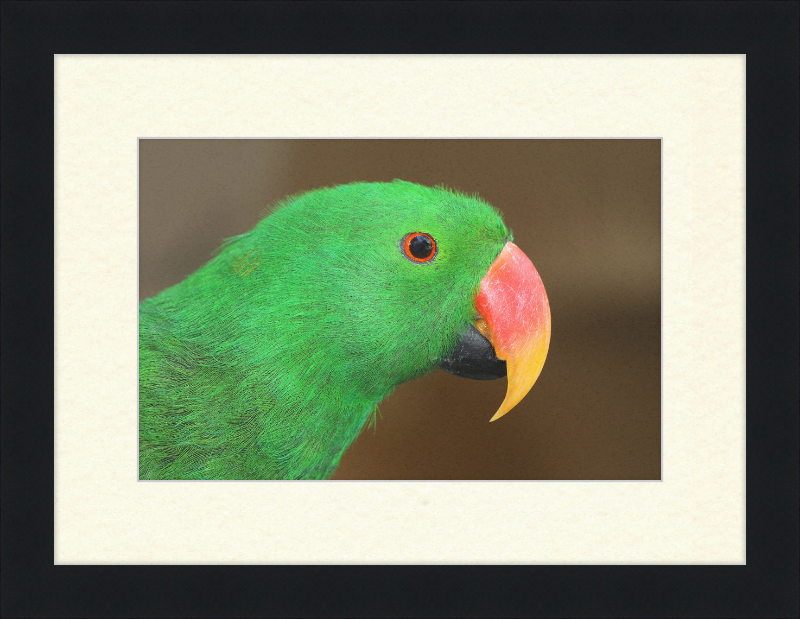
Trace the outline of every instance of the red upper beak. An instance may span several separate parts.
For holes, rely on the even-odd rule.
[[[532,387],[541,372],[549,348],[551,323],[548,299],[543,284],[535,267],[526,255],[514,243],[508,242],[481,281],[479,291],[476,297],[476,307],[486,324],[475,324],[492,343],[498,358],[506,360],[508,381],[506,398],[490,421],[498,419],[520,402]]]

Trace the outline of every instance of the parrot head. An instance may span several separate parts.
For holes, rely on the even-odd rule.
[[[455,375],[476,379],[508,378],[507,395],[491,421],[507,413],[528,393],[542,370],[550,341],[550,315],[548,301],[541,279],[528,257],[516,246],[498,211],[481,199],[439,187],[432,188],[397,180],[390,183],[357,183],[321,189],[286,199],[251,231],[224,246],[220,258],[236,290],[237,308],[230,310],[254,342],[269,340],[269,356],[279,355],[309,383],[338,384],[379,401],[397,385],[440,367]]]

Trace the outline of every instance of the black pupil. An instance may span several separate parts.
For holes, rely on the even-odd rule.
[[[409,243],[409,249],[412,256],[420,260],[427,258],[432,254],[433,246],[431,239],[423,235],[415,235]]]

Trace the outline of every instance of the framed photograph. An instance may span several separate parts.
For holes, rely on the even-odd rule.
[[[795,616],[798,608],[797,549],[797,6],[790,3],[63,3],[3,4],[3,614],[10,616],[432,616]],[[510,412],[490,423],[506,393],[505,379],[473,381],[437,370],[400,384],[348,448],[328,480],[141,480],[139,465],[139,306],[198,271],[225,240],[249,231],[290,195],[352,183],[396,180],[477,197],[496,208],[546,288],[552,322],[548,354],[538,380]],[[264,265],[245,257],[236,263],[248,278]],[[419,245],[407,260],[432,255]]]

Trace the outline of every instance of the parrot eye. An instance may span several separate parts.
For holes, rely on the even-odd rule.
[[[415,262],[421,263],[428,262],[434,258],[437,252],[436,244],[433,238],[425,233],[416,232],[406,235],[402,241],[402,246],[406,257]]]

